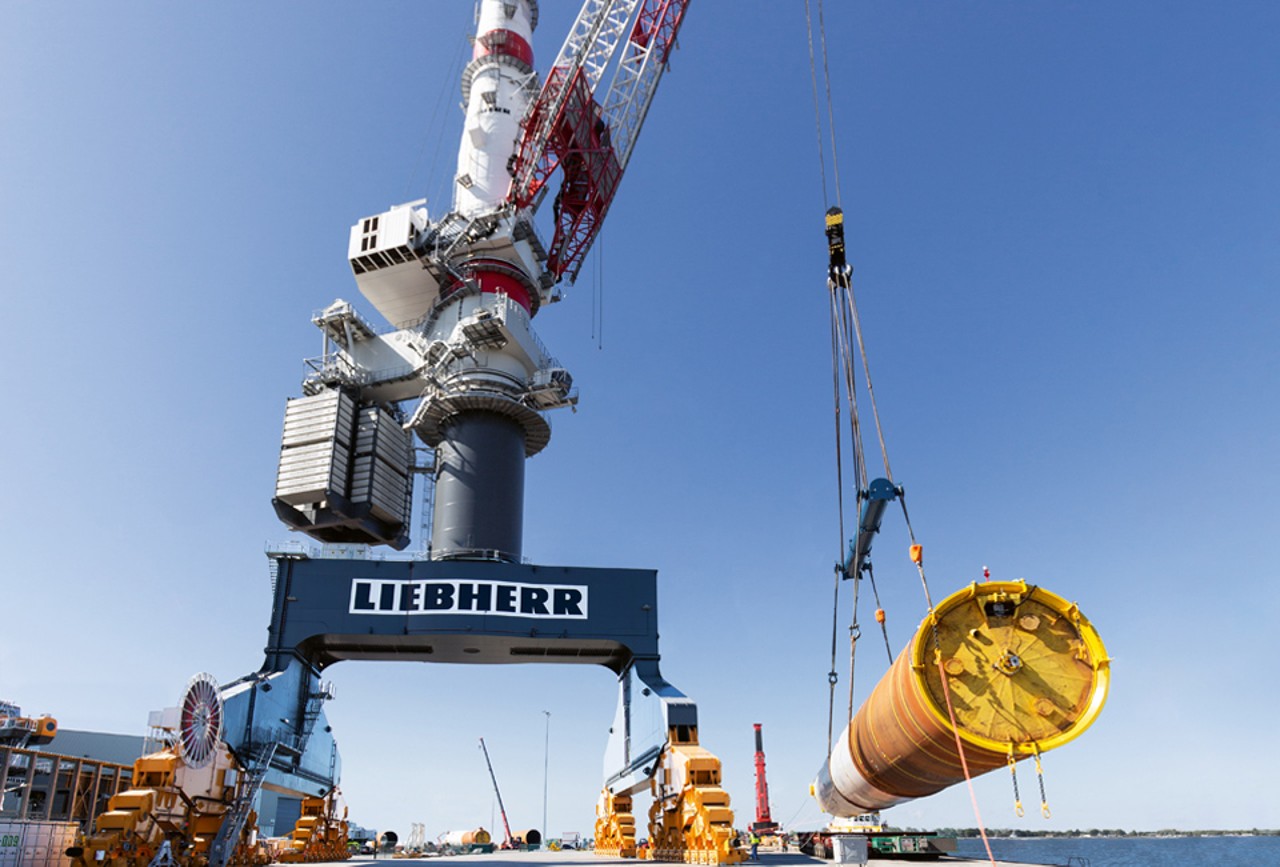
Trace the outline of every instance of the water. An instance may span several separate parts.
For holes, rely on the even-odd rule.
[[[990,839],[991,849],[996,859],[1051,865],[1073,865],[1084,867],[1280,867],[1280,837],[1129,837],[1125,838],[1044,838]],[[981,840],[965,838],[958,841],[957,855],[978,859],[986,858]]]

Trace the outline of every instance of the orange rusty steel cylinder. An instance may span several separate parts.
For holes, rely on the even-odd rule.
[[[484,845],[491,843],[491,835],[486,829],[480,827],[469,831],[449,831],[444,833],[441,838],[442,842],[446,845],[459,846]]]
[[[944,599],[917,632],[843,732],[813,786],[822,810],[836,816],[849,816],[884,809],[904,801],[933,794],[965,779],[956,737],[958,734],[971,777],[1005,766],[1010,756],[1017,760],[1053,749],[1077,737],[1094,722],[1105,701],[1109,682],[1109,661],[1099,635],[1077,607],[1047,590],[1020,581],[975,583]]]

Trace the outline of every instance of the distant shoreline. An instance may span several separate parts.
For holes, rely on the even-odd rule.
[[[987,829],[986,834],[989,838],[1018,839],[1104,838],[1108,839],[1129,838],[1255,837],[1271,837],[1280,836],[1280,829],[1200,830],[1165,829],[1154,831],[1127,831],[1116,829],[1099,829],[1054,831],[1054,830],[1035,831],[1015,829]],[[943,828],[932,831],[940,837],[977,838],[981,836],[977,828]],[[916,829],[904,829],[916,833]]]

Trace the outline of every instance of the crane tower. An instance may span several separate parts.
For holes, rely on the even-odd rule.
[[[539,13],[535,0],[481,3],[473,57],[462,74],[461,89],[466,112],[450,211],[434,218],[420,199],[359,220],[350,230],[348,257],[359,291],[396,330],[382,335],[341,298],[312,318],[324,333],[324,354],[311,362],[302,397],[289,403],[274,506],[286,523],[321,540],[406,546],[411,496],[411,435],[437,450],[433,558],[521,559],[524,461],[547,445],[551,431],[541,412],[576,402],[570,375],[551,357],[532,331],[532,319],[543,305],[558,298],[528,207],[513,207],[507,199],[522,119],[539,93],[530,44]]]
[[[680,28],[688,0],[586,0],[541,88],[534,70],[531,39],[538,20],[538,0],[479,0],[473,54],[460,79],[465,114],[450,207],[434,214],[421,199],[362,218],[349,231],[348,260],[359,291],[391,327],[376,327],[340,298],[311,317],[323,336],[322,355],[309,360],[301,396],[288,400],[273,506],[285,524],[324,542],[355,543],[344,550],[271,549],[272,610],[262,668],[221,687],[200,680],[200,710],[221,723],[207,738],[236,769],[209,851],[209,867],[225,867],[235,856],[264,790],[333,804],[342,769],[336,739],[323,708],[333,692],[320,678],[326,667],[351,659],[481,664],[553,663],[606,666],[618,679],[618,708],[607,741],[594,836],[597,854],[637,855],[633,793],[652,792],[648,834],[652,859],[707,864],[738,863],[728,794],[721,785],[719,760],[699,744],[697,705],[661,675],[655,570],[538,565],[524,562],[522,554],[524,460],[547,446],[551,431],[543,413],[577,403],[572,378],[536,337],[531,322],[573,280],[606,215]],[[417,439],[434,452],[435,501],[429,558],[369,558],[361,545],[408,546]],[[542,243],[533,217],[549,198],[553,236]],[[108,828],[111,840],[132,845],[143,838]],[[151,850],[133,847],[143,865]]]
[[[273,506],[286,525],[324,542],[408,546],[417,439],[433,451],[434,499],[429,558],[361,560],[358,551],[274,552],[271,635],[264,669],[223,689],[237,749],[261,743],[272,785],[284,791],[315,784],[331,740],[321,712],[309,713],[322,669],[345,659],[487,664],[556,663],[604,665],[618,677],[619,707],[606,748],[604,782],[597,803],[596,852],[634,858],[637,851],[632,794],[654,792],[648,835],[654,860],[737,863],[728,793],[721,786],[719,760],[698,743],[697,705],[664,678],[659,668],[656,575],[652,570],[541,566],[523,560],[524,460],[546,448],[551,432],[544,413],[577,403],[572,377],[536,336],[532,322],[576,276],[613,199],[678,34],[689,0],[586,0],[540,87],[530,43],[539,18],[538,0],[479,0],[472,58],[460,77],[464,122],[449,208],[437,209],[418,199],[360,219],[349,231],[348,260],[359,291],[391,328],[373,325],[338,298],[311,319],[323,334],[323,354],[309,361],[300,396],[288,402]],[[276,720],[298,720],[298,707],[315,717],[303,750],[300,731],[277,732]],[[538,216],[552,228],[544,244],[534,218]]]
[[[340,298],[312,318],[323,333],[323,355],[309,361],[302,396],[288,403],[274,505],[285,524],[323,541],[407,546],[412,496],[414,435],[435,451],[431,559],[521,561],[525,459],[546,447],[551,431],[543,412],[577,404],[572,377],[537,338],[531,322],[543,307],[560,299],[559,283],[573,280],[607,212],[675,40],[688,0],[586,0],[542,88],[533,67],[531,39],[538,20],[538,0],[481,0],[473,54],[460,79],[465,117],[449,211],[431,214],[422,199],[359,220],[350,230],[348,256],[358,289],[394,329],[383,334]],[[533,220],[557,171],[562,181],[552,201],[554,233],[549,247],[541,241]]]

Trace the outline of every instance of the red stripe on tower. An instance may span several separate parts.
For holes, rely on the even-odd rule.
[[[503,294],[532,314],[532,301],[530,288],[527,283],[519,278],[510,264],[499,260],[478,259],[468,263],[467,272],[483,294]]]
[[[491,55],[506,55],[520,60],[529,66],[533,65],[534,58],[532,49],[529,43],[516,32],[508,30],[501,29],[488,32],[476,39],[473,50],[473,59]]]

